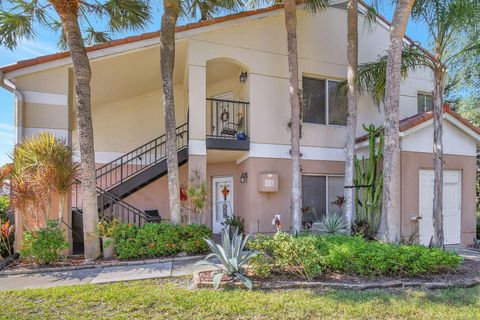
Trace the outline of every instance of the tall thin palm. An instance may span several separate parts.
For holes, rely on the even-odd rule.
[[[250,3],[255,7],[264,3],[275,4],[284,4],[285,25],[287,34],[288,65],[289,71],[289,92],[291,111],[290,127],[291,135],[291,210],[292,224],[291,231],[298,234],[302,229],[302,186],[301,163],[300,145],[301,129],[301,123],[302,113],[301,115],[298,61],[297,36],[297,4],[296,0],[275,0],[271,1],[267,0],[254,0]],[[328,7],[328,0],[307,0],[304,2],[306,11],[312,13],[316,13]]]
[[[60,31],[61,35],[59,42],[68,48],[72,59],[75,82],[77,118],[82,174],[82,181],[85,259],[90,260],[98,258],[100,254],[99,239],[95,229],[98,221],[93,131],[91,111],[91,90],[90,86],[91,70],[88,56],[85,49],[85,45],[109,40],[112,32],[141,29],[150,19],[149,6],[147,0],[113,0],[101,1],[93,0],[89,1],[67,0],[36,0],[29,2],[17,0],[4,0],[0,9],[0,45],[11,49],[17,46],[20,39],[35,39],[37,26]],[[99,18],[106,17],[108,31],[96,31],[89,20],[88,15]],[[80,20],[86,23],[87,27],[81,30]]]
[[[429,28],[430,36],[433,41],[432,48],[436,56],[432,57],[415,46],[404,46],[402,53],[401,76],[405,77],[416,69],[423,67],[431,70],[435,78],[434,101],[434,151],[435,155],[434,164],[435,172],[434,211],[434,233],[433,244],[442,247],[444,239],[443,233],[442,204],[442,175],[443,165],[442,128],[443,96],[445,88],[446,72],[450,66],[458,61],[464,55],[473,53],[480,55],[480,39],[467,37],[469,32],[480,26],[480,7],[475,0],[456,0],[448,1],[426,0],[419,0],[412,11],[413,18],[423,21]],[[385,97],[386,70],[387,56],[383,56],[378,61],[360,65],[357,78],[357,82],[361,91],[367,91],[373,94],[376,103],[380,103]],[[458,39],[463,37],[469,41],[462,42]]]
[[[398,0],[396,6],[390,31],[390,44],[388,50],[388,54],[386,72],[386,88],[384,130],[384,156],[383,163],[384,181],[382,203],[382,223],[385,233],[384,237],[387,241],[394,242],[400,242],[400,155],[399,136],[399,110],[401,67],[403,42],[407,23],[415,0]]]
[[[165,122],[166,138],[167,167],[168,173],[167,177],[169,194],[169,206],[172,223],[181,223],[180,188],[177,150],[176,135],[173,72],[175,60],[175,26],[179,17],[182,15],[189,17],[196,17],[197,8],[200,11],[202,19],[212,16],[217,9],[234,10],[242,7],[243,3],[239,0],[208,1],[184,0],[163,0],[163,8],[164,10],[161,21],[160,50],[160,60],[163,94],[163,109]]]
[[[348,113],[347,122],[347,134],[345,146],[345,186],[353,186],[354,178],[354,159],[357,115],[358,95],[357,85],[355,80],[357,75],[358,63],[358,0],[348,0],[347,7],[347,57],[348,61],[347,72],[347,109]],[[345,188],[345,215],[348,226],[351,226],[354,215],[354,192],[353,188]]]

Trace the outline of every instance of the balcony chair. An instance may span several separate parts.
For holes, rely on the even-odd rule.
[[[221,132],[221,135],[227,135],[232,137],[233,138],[237,135],[239,130],[241,127],[243,123],[244,117],[242,116],[240,116],[237,123],[231,122],[227,122],[223,128]]]

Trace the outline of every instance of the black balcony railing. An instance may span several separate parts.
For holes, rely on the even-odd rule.
[[[207,128],[207,138],[231,139],[242,140],[248,140],[249,136],[249,102],[226,100],[221,99],[207,98],[207,106],[209,115],[209,124]]]

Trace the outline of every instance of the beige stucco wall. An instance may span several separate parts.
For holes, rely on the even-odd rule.
[[[252,143],[288,144],[290,136],[287,126],[290,116],[288,89],[287,46],[283,15],[281,10],[260,19],[254,19],[247,22],[233,24],[225,28],[203,33],[192,37],[189,44],[189,64],[193,66],[206,66],[208,71],[208,61],[224,57],[228,57],[237,61],[249,69],[251,113],[250,122]],[[298,12],[298,29],[299,72],[304,75],[342,79],[346,78],[346,11],[334,8],[330,8],[315,16],[300,10]],[[385,53],[389,42],[387,28],[377,24],[370,28],[361,27],[359,57],[360,62],[377,60],[378,56]],[[344,146],[346,131],[343,127],[329,126],[313,124],[305,124],[302,145],[340,148]],[[411,75],[408,80],[402,83],[401,94],[401,116],[405,117],[417,113],[416,91],[432,91],[429,72],[420,70]],[[382,123],[381,107],[377,108],[369,97],[361,97],[359,104],[359,133],[362,123]]]
[[[418,234],[418,223],[410,220],[410,218],[419,215],[419,169],[428,169],[433,170],[433,154],[416,152],[401,152],[401,198],[402,208],[401,206],[402,217],[401,232],[403,237],[408,237],[413,234]],[[461,205],[461,245],[465,246],[473,244],[475,236],[476,216],[476,201],[475,190],[476,168],[476,158],[471,156],[449,155],[444,155],[444,170],[461,170],[461,190],[462,194]]]
[[[102,152],[123,153],[134,149],[164,134],[165,130],[162,102],[162,94],[161,90],[156,90],[151,92],[112,102],[102,105],[94,105],[92,108],[92,115],[94,131],[95,152]],[[184,101],[183,86],[175,86],[176,120],[178,125],[185,123],[186,119],[187,113]],[[73,141],[78,147],[78,135],[75,131],[73,134]]]
[[[141,210],[152,210],[157,209],[162,219],[170,219],[169,205],[168,200],[168,181],[166,175],[149,184],[141,189],[126,197],[124,201]],[[184,165],[179,168],[180,181],[181,185],[185,185],[187,181],[188,171],[188,165]]]

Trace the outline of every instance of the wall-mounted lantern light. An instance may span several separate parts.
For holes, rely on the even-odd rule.
[[[246,71],[244,72],[242,71],[239,77],[240,84],[241,83],[245,83],[247,79],[248,75]]]
[[[242,183],[246,183],[248,178],[248,173],[246,172],[242,172],[242,173],[240,177],[240,182]]]

